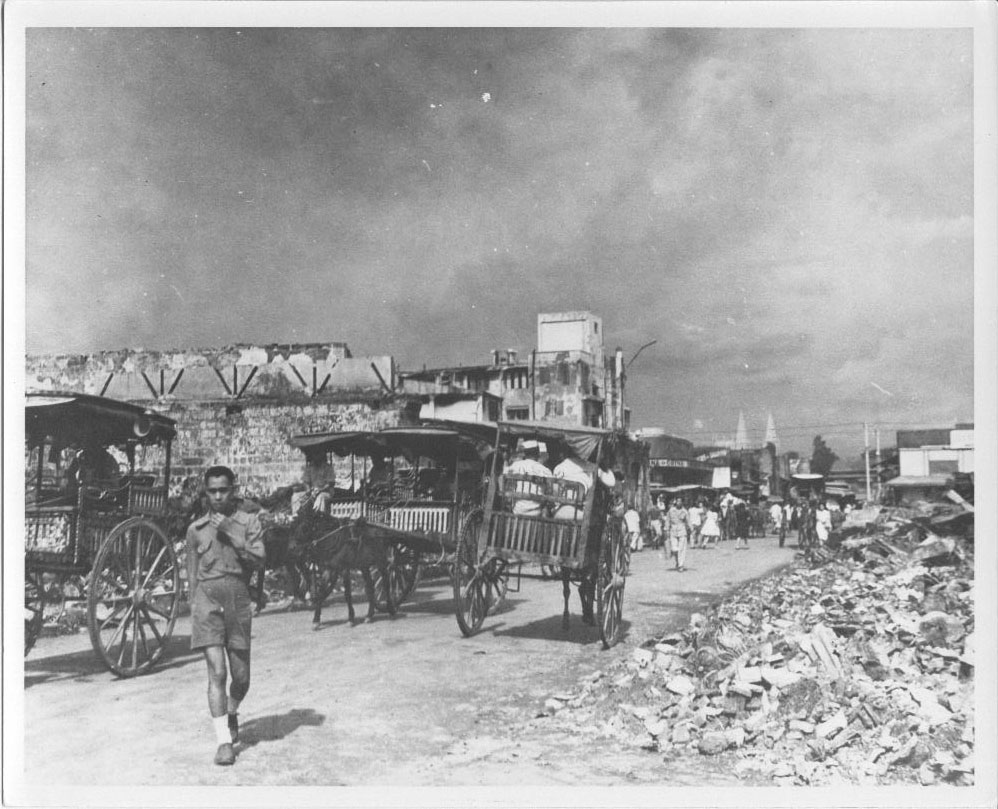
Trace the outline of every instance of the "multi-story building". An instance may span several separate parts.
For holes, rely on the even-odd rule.
[[[399,373],[400,391],[423,398],[422,417],[460,420],[532,420],[584,426],[626,428],[629,421],[629,412],[623,401],[623,363],[620,349],[610,358],[605,353],[602,318],[585,311],[538,314],[537,322],[537,348],[523,354],[513,349],[493,350],[488,364],[438,368]]]

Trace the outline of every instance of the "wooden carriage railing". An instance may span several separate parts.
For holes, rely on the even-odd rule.
[[[587,490],[581,483],[558,478],[506,474],[499,481],[499,502],[492,512],[488,532],[488,547],[496,554],[510,558],[532,558],[537,561],[563,564],[569,566],[580,565],[584,562],[586,543],[583,534],[583,520]]]
[[[133,479],[121,481],[96,482],[82,486],[77,490],[75,503],[27,503],[25,510],[25,552],[30,562],[43,562],[59,566],[87,566],[115,525],[131,516],[162,516],[167,509],[167,490],[165,486],[141,485]]]
[[[403,500],[388,498],[365,502],[358,498],[346,500],[332,500],[329,505],[329,515],[341,519],[357,519],[363,516],[370,521],[379,523],[403,532],[444,534],[449,533],[452,527],[451,518],[454,506],[448,501],[433,501]]]

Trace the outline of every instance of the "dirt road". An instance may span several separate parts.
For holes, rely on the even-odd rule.
[[[652,635],[686,625],[688,616],[737,586],[792,562],[794,547],[779,549],[773,536],[754,540],[749,551],[735,551],[729,541],[716,550],[690,550],[687,573],[674,572],[657,550],[635,554],[624,596],[624,640],[613,649],[603,652],[595,630],[580,623],[577,595],[573,594],[570,631],[561,630],[561,583],[525,579],[502,612],[487,619],[480,635],[463,639],[453,617],[450,584],[441,578],[424,583],[395,618],[349,626],[344,605],[334,602],[325,608],[321,630],[310,630],[311,614],[268,608],[254,622],[252,687],[241,711],[242,735],[234,768],[213,767],[214,739],[207,714],[204,664],[189,651],[188,620],[178,621],[173,654],[150,675],[119,681],[98,665],[85,634],[42,638],[25,662],[25,780],[33,785],[282,785],[421,786],[502,784],[579,785],[667,784],[671,786],[738,783],[730,772],[687,772],[664,766],[660,756],[607,740],[554,733],[538,715],[546,699],[626,656]]]

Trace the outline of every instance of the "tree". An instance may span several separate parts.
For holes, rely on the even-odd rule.
[[[826,444],[820,435],[816,435],[813,441],[813,447],[810,465],[811,472],[817,474],[826,475],[830,473],[834,464],[839,458]]]

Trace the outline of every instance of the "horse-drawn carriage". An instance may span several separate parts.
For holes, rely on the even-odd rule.
[[[30,393],[26,395],[25,420],[28,459],[25,514],[25,655],[38,639],[48,613],[65,610],[67,601],[85,605],[92,646],[102,661],[113,673],[126,678],[149,670],[163,655],[177,617],[182,588],[175,546],[166,517],[171,444],[175,434],[174,421],[144,408],[106,398],[76,393]],[[136,470],[136,455],[155,445],[165,445],[163,473]],[[122,475],[107,447],[122,449],[128,461],[129,473]],[[76,451],[76,458],[64,469],[69,451]]]
[[[468,515],[460,533],[453,570],[456,617],[462,633],[467,637],[479,631],[512,564],[550,566],[560,571],[565,602],[563,624],[567,629],[570,582],[578,585],[585,623],[596,623],[604,648],[612,647],[620,638],[626,569],[626,550],[621,525],[622,499],[615,495],[615,479],[604,472],[616,468],[625,478],[634,464],[640,467],[640,453],[622,433],[587,427],[563,427],[546,423],[515,421],[489,425],[472,424],[462,428],[482,436],[493,433],[493,449],[482,506]],[[543,442],[549,454],[571,461],[585,476],[530,475],[517,473],[515,465],[505,465],[521,442]]]
[[[298,510],[297,524],[314,525],[301,536],[304,560],[311,573],[316,622],[331,583],[319,583],[318,578],[333,557],[361,559],[357,566],[367,578],[373,565],[369,605],[390,612],[411,595],[426,566],[449,568],[463,523],[480,501],[484,458],[490,450],[489,442],[445,423],[429,423],[421,426],[390,428],[378,431],[306,434],[293,437],[289,443],[303,452],[310,467],[331,468],[339,462],[344,487],[331,484],[326,492],[311,493]],[[309,509],[324,513],[325,519],[309,519]],[[343,581],[351,612],[348,575]]]

